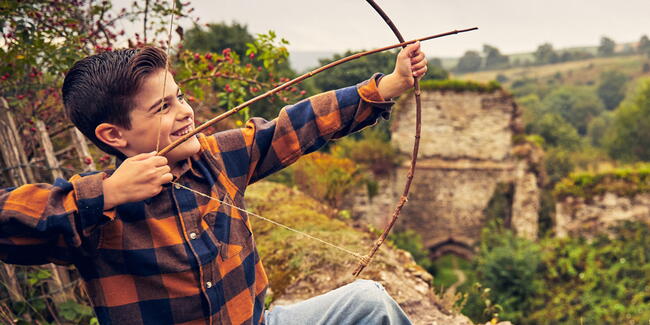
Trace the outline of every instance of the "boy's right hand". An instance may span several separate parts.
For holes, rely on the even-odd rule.
[[[104,205],[104,210],[109,210],[121,204],[140,201],[154,196],[162,191],[162,185],[170,182],[173,178],[167,159],[162,156],[157,156],[155,152],[150,152],[137,155],[126,159],[115,171],[112,175],[103,181]]]

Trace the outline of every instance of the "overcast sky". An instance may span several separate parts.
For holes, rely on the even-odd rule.
[[[425,47],[428,57],[454,57],[462,55],[468,49],[480,50],[483,44],[490,44],[500,48],[503,53],[532,52],[539,44],[550,42],[557,48],[598,44],[601,36],[608,36],[618,42],[635,42],[644,34],[650,34],[650,0],[493,0],[375,0],[389,15],[407,39],[420,37],[447,31],[477,26],[480,30],[464,34],[427,42]],[[201,23],[225,21],[229,22],[236,21],[248,25],[249,31],[257,33],[273,30],[290,41],[289,51],[339,51],[377,48],[394,43],[395,38],[381,19],[364,0],[329,0],[325,1],[303,0],[233,0],[229,1],[209,0],[192,0]],[[116,7],[130,0],[116,0]]]

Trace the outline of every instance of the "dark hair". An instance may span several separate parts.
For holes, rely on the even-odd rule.
[[[167,56],[161,49],[153,47],[146,47],[141,49],[130,49],[109,51],[87,57],[75,63],[68,72],[63,83],[62,92],[65,110],[68,117],[76,127],[98,147],[105,152],[120,157],[124,156],[121,152],[98,139],[95,135],[95,128],[102,123],[111,123],[129,129],[131,125],[129,115],[134,106],[134,96],[138,93],[144,79],[155,70],[167,68]]]

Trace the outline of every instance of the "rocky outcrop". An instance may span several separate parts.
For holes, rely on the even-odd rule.
[[[422,96],[423,119],[419,159],[408,202],[402,212],[398,227],[414,229],[420,233],[426,246],[431,249],[434,256],[450,252],[467,257],[471,256],[485,221],[483,212],[493,196],[498,184],[510,184],[513,190],[509,220],[516,233],[531,239],[537,238],[537,212],[539,205],[539,187],[542,150],[529,143],[514,145],[513,138],[523,138],[520,118],[521,112],[510,95],[502,91],[486,92],[423,91]],[[406,163],[392,171],[380,181],[380,194],[372,199],[360,192],[350,207],[354,216],[382,228],[398,199],[404,183],[410,159],[405,159]],[[412,147],[415,124],[414,99],[409,98],[397,103],[392,119],[392,143],[407,158]]]
[[[601,233],[607,233],[609,228],[622,221],[641,221],[650,225],[650,193],[638,193],[632,196],[619,195],[609,192],[586,199],[581,197],[567,196],[557,202],[556,206],[555,227],[555,232],[557,237],[578,236],[589,238]]]
[[[339,253],[328,246],[292,233],[283,228],[271,225],[251,216],[255,238],[260,254],[269,276],[271,289],[268,295],[273,298],[273,305],[285,305],[301,301],[332,290],[353,281],[352,271],[357,262],[354,258]],[[360,229],[353,229],[351,225],[331,217],[332,210],[313,199],[297,191],[275,183],[261,182],[249,188],[247,195],[247,201],[251,210],[264,217],[346,247],[364,255],[377,235]],[[376,257],[360,277],[380,282],[411,318],[414,324],[434,324],[469,325],[473,324],[468,318],[456,312],[449,310],[454,298],[442,298],[434,293],[432,286],[432,276],[416,264],[409,253],[392,247],[388,241],[380,249]],[[297,217],[302,215],[305,219],[296,221]]]

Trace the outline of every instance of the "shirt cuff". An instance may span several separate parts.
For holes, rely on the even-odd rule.
[[[106,221],[111,220],[115,218],[115,209],[104,211],[103,181],[108,175],[102,171],[94,174],[80,177],[72,180],[76,198],[77,209],[80,217],[81,229],[85,230],[101,224]]]
[[[368,103],[373,104],[371,105],[384,111],[380,114],[383,118],[388,119],[390,115],[390,111],[391,107],[396,103],[391,100],[387,101],[381,96],[378,90],[378,85],[380,81],[384,76],[384,75],[380,73],[376,73],[369,79],[358,84],[357,89],[358,93],[362,100]]]

